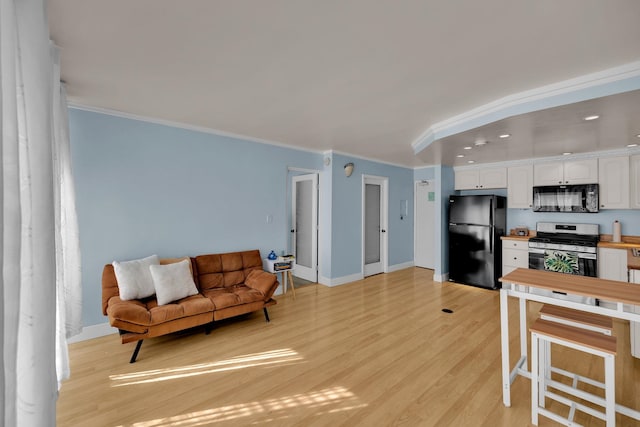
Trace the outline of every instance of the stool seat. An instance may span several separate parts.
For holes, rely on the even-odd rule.
[[[544,304],[539,312],[540,316],[543,320],[547,320],[565,324],[599,332],[608,335],[612,335],[613,325],[613,321],[611,317],[597,314],[549,304]]]
[[[580,345],[609,354],[617,355],[617,341],[615,337],[604,335],[600,333],[563,324],[549,321],[541,319],[537,319],[530,327],[530,331],[543,335]]]

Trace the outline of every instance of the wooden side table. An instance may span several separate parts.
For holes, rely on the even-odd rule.
[[[283,293],[286,294],[288,285],[289,281],[293,292],[293,296],[295,300],[295,290],[293,278],[292,274],[293,266],[293,261],[280,261],[276,260],[264,259],[263,264],[264,270],[274,274],[281,273],[282,280],[283,286]]]

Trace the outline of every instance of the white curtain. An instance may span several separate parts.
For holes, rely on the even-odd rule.
[[[0,193],[1,197],[0,260],[2,267],[0,286],[0,311],[3,321],[1,341],[3,364],[0,414],[5,426],[49,426],[55,424],[55,408],[59,381],[68,376],[66,337],[78,332],[80,325],[80,274],[76,223],[64,91],[59,82],[59,66],[57,50],[50,45],[44,0],[0,0],[0,88],[2,102],[0,106],[2,136]]]

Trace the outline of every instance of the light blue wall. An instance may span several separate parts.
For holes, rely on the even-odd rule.
[[[413,170],[332,154],[327,155],[332,161],[328,167],[323,164],[324,155],[81,110],[70,109],[71,146],[76,188],[83,275],[83,324],[87,326],[104,323],[105,319],[101,312],[101,274],[104,265],[115,260],[126,260],[157,254],[162,257],[187,256],[258,248],[264,256],[271,250],[289,250],[290,208],[290,177],[298,173],[289,171],[289,167],[319,170],[320,275],[332,279],[361,272],[361,175],[365,174],[389,177],[389,266],[413,262]],[[409,200],[409,217],[400,221],[400,200]],[[344,176],[343,165],[350,161],[356,164],[354,175],[348,179]]]
[[[83,288],[83,320],[85,326],[106,322],[101,312],[101,274],[104,264],[156,254],[163,257],[184,256],[259,248],[264,256],[272,249],[286,249],[288,235],[287,166],[322,170],[322,155],[112,116],[70,109],[71,146],[75,179],[82,260]],[[267,223],[267,215],[272,215],[272,223]]]
[[[430,166],[428,167],[424,167],[415,169],[414,172],[414,181],[425,180],[431,180],[435,179],[436,171],[436,167],[434,166]]]
[[[413,262],[413,169],[382,164],[334,153],[332,164],[332,223],[331,238],[332,242],[331,261],[331,277],[336,278],[362,273],[362,175],[388,176],[389,190],[388,246],[389,250],[388,259],[389,266]],[[409,216],[402,220],[400,218],[400,200],[407,200]],[[343,166],[351,161],[356,165],[351,177],[345,177]]]
[[[436,175],[436,180],[440,182],[440,192],[437,196],[440,205],[436,215],[437,223],[440,225],[439,230],[440,235],[436,234],[436,238],[440,241],[440,245],[439,249],[436,253],[436,268],[434,272],[436,276],[442,276],[449,273],[448,244],[448,218],[449,196],[455,193],[455,179],[453,167],[443,166],[438,166],[435,171]]]

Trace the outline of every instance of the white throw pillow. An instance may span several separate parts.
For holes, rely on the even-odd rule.
[[[184,260],[180,262],[164,265],[151,265],[149,268],[153,281],[158,305],[165,305],[171,302],[193,295],[198,294],[198,292],[191,273],[189,260]]]
[[[149,270],[149,266],[159,264],[159,259],[157,255],[153,255],[146,258],[135,260],[120,262],[115,261],[112,263],[118,284],[120,298],[123,300],[130,300],[144,298],[151,296],[155,293],[153,281]]]

